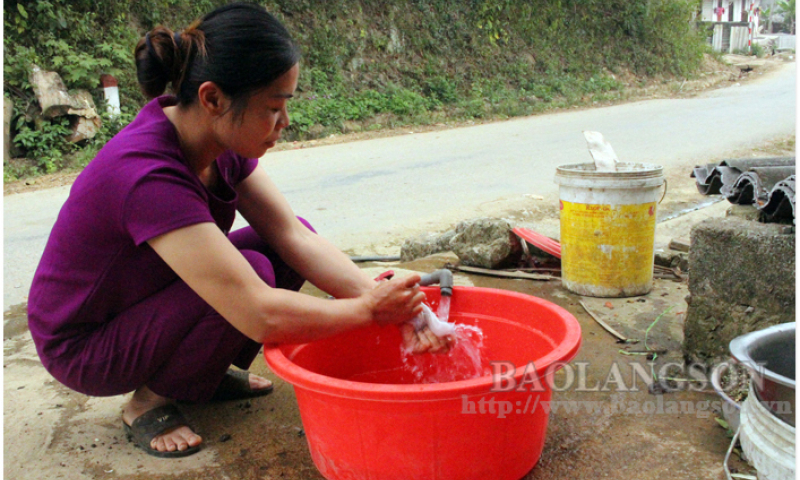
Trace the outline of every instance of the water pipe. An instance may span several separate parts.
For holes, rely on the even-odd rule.
[[[452,296],[453,292],[453,276],[451,271],[447,269],[440,269],[428,274],[421,275],[420,286],[426,286],[438,283],[439,284],[442,296]]]

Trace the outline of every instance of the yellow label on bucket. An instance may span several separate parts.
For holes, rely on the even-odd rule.
[[[574,203],[561,200],[561,216],[562,277],[568,289],[583,295],[606,296],[622,296],[643,294],[649,292],[652,284],[656,202],[627,205],[603,205]]]

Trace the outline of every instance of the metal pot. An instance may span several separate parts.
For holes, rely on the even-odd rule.
[[[721,408],[723,419],[728,423],[728,427],[732,432],[736,432],[739,428],[740,422],[740,414],[741,406],[726,393],[725,389],[722,385],[722,376],[731,368],[727,362],[721,364],[712,370],[711,378],[710,378],[712,386],[719,396],[723,399],[724,403]]]
[[[731,341],[729,347],[734,359],[747,367],[751,374],[753,390],[760,401],[772,414],[794,427],[795,423],[795,321],[770,327],[740,336]]]

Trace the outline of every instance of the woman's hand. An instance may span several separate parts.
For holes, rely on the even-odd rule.
[[[451,348],[454,342],[453,336],[438,337],[426,326],[418,331],[411,320],[422,312],[422,302],[426,297],[419,287],[420,276],[416,274],[409,277],[397,280],[375,279],[380,282],[369,294],[375,296],[377,301],[376,305],[373,309],[373,317],[378,324],[382,325],[402,323],[399,326],[403,341],[403,346],[405,350],[415,354],[426,353],[447,353]]]
[[[404,349],[414,354],[427,353],[445,353],[449,352],[453,345],[455,340],[452,335],[447,335],[443,337],[438,337],[430,331],[427,325],[420,330],[416,330],[415,326],[410,322],[400,325]]]
[[[408,277],[379,282],[371,291],[365,292],[364,296],[374,322],[380,325],[398,324],[409,321],[422,311],[422,303],[426,296],[420,289],[419,285],[420,277],[417,273]]]

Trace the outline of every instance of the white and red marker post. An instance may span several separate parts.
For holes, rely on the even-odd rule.
[[[120,107],[120,101],[118,83],[114,76],[107,74],[102,74],[100,79],[104,92],[105,99],[107,103],[107,111],[112,118],[119,116],[121,112]]]

